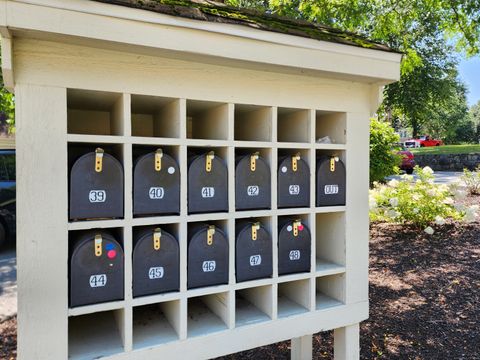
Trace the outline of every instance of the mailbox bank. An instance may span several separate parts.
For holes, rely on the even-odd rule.
[[[116,0],[0,0],[0,22],[3,80],[16,99],[18,310],[18,359],[46,359],[208,359],[292,338],[292,359],[304,359],[312,357],[311,334],[334,328],[335,358],[339,360],[359,358],[359,323],[368,318],[368,168],[369,144],[369,119],[378,107],[382,86],[398,80],[401,55],[382,45],[326,27],[246,12],[210,1]],[[345,164],[345,201],[317,202],[317,180],[332,174],[330,167],[317,176],[317,158],[336,156]],[[236,190],[236,166],[244,161],[247,175],[251,175],[251,155],[259,153],[255,172],[266,171],[262,182],[267,190],[270,175],[270,200],[241,203],[250,177]],[[268,246],[260,247],[263,227],[271,238],[271,263],[262,274],[245,271],[241,258],[262,254],[262,264],[268,265]],[[291,235],[296,219],[305,227],[297,237]],[[161,229],[160,248],[155,250],[155,229]],[[252,224],[260,222],[256,240],[251,240]],[[296,241],[309,227],[310,241]],[[244,241],[235,237],[246,223],[246,227]],[[96,253],[97,234],[101,236],[101,256]],[[156,279],[142,281],[148,268]],[[322,186],[337,185],[336,179],[327,178]],[[163,198],[160,190],[147,198],[150,188],[163,188]],[[215,233],[209,246],[208,232],[213,224]],[[107,245],[116,251],[115,258],[109,259]],[[145,172],[143,185],[134,172]],[[97,171],[97,158],[102,159],[102,171]],[[178,186],[181,196],[167,190]],[[335,173],[342,168],[339,161],[335,163]],[[155,161],[162,158],[159,172]],[[262,158],[269,166],[262,170]]]

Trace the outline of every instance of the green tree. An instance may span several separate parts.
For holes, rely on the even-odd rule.
[[[395,144],[399,142],[399,137],[389,123],[373,118],[370,123],[370,182],[383,182],[386,176],[398,173],[399,169],[398,164],[399,166],[401,160],[400,156],[396,154]]]
[[[4,88],[3,75],[0,70],[0,113],[2,113],[6,116],[6,120],[8,125],[8,131],[12,134],[15,130],[15,111],[14,96]],[[1,50],[0,52],[0,64],[1,62]]]

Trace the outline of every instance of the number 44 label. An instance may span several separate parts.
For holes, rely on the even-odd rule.
[[[107,278],[106,274],[98,274],[94,275],[91,275],[89,281],[90,287],[94,288],[99,287],[104,287],[107,283]]]

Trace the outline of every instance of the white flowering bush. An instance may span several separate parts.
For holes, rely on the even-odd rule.
[[[370,217],[372,221],[380,221],[414,225],[423,228],[427,234],[433,234],[435,226],[444,225],[447,219],[457,220],[472,221],[477,217],[478,206],[465,207],[457,201],[466,196],[466,192],[458,182],[451,185],[439,184],[434,184],[433,170],[428,167],[422,168],[416,167],[417,180],[411,175],[402,175],[402,180],[392,180],[385,184],[374,183],[374,187],[370,191],[369,203],[370,207]]]
[[[473,195],[480,195],[480,166],[477,166],[475,170],[476,171],[471,171],[465,168],[462,177],[462,179],[466,185],[468,192]]]

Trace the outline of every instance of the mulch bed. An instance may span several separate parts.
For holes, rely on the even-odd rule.
[[[389,224],[372,224],[371,229],[370,256],[370,318],[361,324],[361,359],[479,359],[480,349],[480,222],[469,224],[447,224],[430,236],[421,230]],[[283,342],[219,358],[224,360],[243,359],[290,359],[290,342]],[[15,317],[0,325],[0,359],[14,358],[16,352]],[[333,359],[333,337],[331,331],[314,335],[314,359]]]

